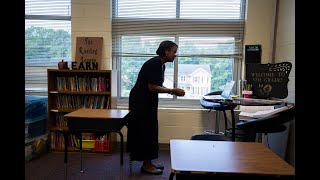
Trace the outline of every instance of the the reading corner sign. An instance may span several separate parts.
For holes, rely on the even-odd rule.
[[[85,70],[101,70],[100,66],[102,57],[102,46],[103,38],[101,37],[77,37],[76,42],[76,49],[75,62],[72,62],[72,69]]]

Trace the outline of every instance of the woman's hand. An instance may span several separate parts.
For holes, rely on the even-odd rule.
[[[177,88],[173,88],[172,90],[172,94],[179,96],[184,96],[185,95],[185,91],[183,89]]]

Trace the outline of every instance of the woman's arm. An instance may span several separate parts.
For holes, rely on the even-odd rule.
[[[178,96],[183,96],[185,95],[185,91],[183,89],[177,88],[168,88],[156,85],[150,84],[149,82],[148,86],[149,90],[153,93],[165,93],[174,94]]]

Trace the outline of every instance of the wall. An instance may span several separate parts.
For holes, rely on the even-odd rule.
[[[271,61],[270,57],[272,49],[272,44],[274,21],[274,17],[276,1],[272,0],[264,1],[266,0],[247,0],[247,10],[245,26],[245,36],[244,43],[245,45],[256,44],[261,44],[262,50],[261,63],[270,63]]]
[[[262,52],[261,63],[265,64],[268,63],[274,63],[288,61],[292,63],[293,67],[291,71],[289,76],[288,91],[288,96],[286,100],[291,102],[295,102],[295,21],[295,4],[293,0],[247,0],[247,14],[245,27],[245,36],[244,43],[245,45],[252,44],[261,44],[262,48]],[[279,9],[277,11],[277,5]]]
[[[282,62],[287,61],[292,63],[292,69],[289,75],[288,91],[288,96],[286,100],[291,102],[295,102],[295,0],[279,0],[278,9],[278,14],[275,38],[275,47],[274,45],[275,52],[275,56],[274,58],[275,62]]]
[[[98,65],[102,68],[100,69],[111,69],[111,47],[112,43],[111,32],[111,22],[112,18],[111,13],[111,0],[71,0],[71,16],[72,38],[72,60],[75,61],[76,37],[103,37],[102,65]]]
[[[248,0],[245,36],[245,44],[262,44],[262,54],[261,63],[275,63],[287,61],[292,63],[293,67],[289,75],[288,90],[288,97],[284,100],[295,103],[295,21],[295,5],[294,0],[273,0],[269,1],[259,0]],[[294,121],[286,124],[287,130],[283,132],[270,134],[266,137],[268,141],[265,140],[265,144],[277,154],[288,162],[294,166],[295,138],[295,128]]]
[[[295,0],[279,0],[278,4],[277,19],[275,34],[275,43],[274,50],[275,48],[274,54],[275,54],[274,58],[275,62],[282,62],[287,61],[292,63],[292,69],[289,75],[288,92],[288,97],[285,99],[290,102],[295,102]],[[295,121],[290,121],[289,125],[289,134],[286,158],[287,161],[295,167]]]
[[[210,111],[206,109],[192,109],[194,110],[186,109],[159,109],[158,113],[159,129],[159,143],[164,144],[169,144],[170,139],[190,139],[193,134],[199,134],[204,132],[204,130],[214,130],[218,126],[219,132],[223,132],[225,127],[224,122],[224,117],[222,112],[218,112],[218,118],[219,120],[217,125],[215,119],[216,115],[216,111]],[[228,111],[226,111],[228,122],[228,127],[231,128],[231,113]],[[124,134],[124,138],[126,141],[127,130],[128,129],[124,128],[120,131]],[[239,112],[235,112],[235,116],[237,116]],[[118,137],[118,141],[120,142],[120,138]]]
[[[103,69],[111,69],[111,46],[112,42],[111,35],[111,0],[72,0],[72,40],[73,52],[72,57],[74,61],[75,53],[76,36],[98,36],[104,38],[103,45],[103,54],[102,65]],[[159,109],[159,142],[168,144],[170,139],[174,138],[185,139],[190,139],[192,134],[201,133],[206,129],[215,129],[215,123],[214,119],[215,112],[209,112],[203,109],[190,110]],[[276,5],[277,0],[247,0],[247,12],[244,44],[262,44],[262,63],[267,63],[272,62],[274,32]],[[294,43],[290,42],[291,35],[287,37],[284,31],[289,31],[294,33],[294,27],[292,23],[287,25],[279,27],[277,32],[276,55],[278,61],[291,59],[294,63]],[[290,14],[286,14],[280,13],[278,17],[279,21],[286,21],[287,18],[294,19],[294,13],[292,16],[292,7],[294,9],[294,4],[289,0],[281,0],[280,7]],[[290,86],[290,98],[294,100],[294,76],[290,75]],[[126,127],[122,131],[126,136]],[[292,151],[294,147],[292,145],[288,151]],[[223,129],[222,125],[219,129]],[[290,141],[293,139],[290,137]]]

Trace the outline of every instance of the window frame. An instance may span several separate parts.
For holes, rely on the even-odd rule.
[[[199,104],[199,100],[193,99],[178,99],[175,95],[171,98],[159,98],[159,108],[180,108],[185,109],[183,108],[192,109],[201,109],[201,105]],[[121,76],[120,72],[121,66],[121,62],[122,61],[113,59],[112,62],[112,69],[116,71],[115,75],[116,75],[117,82],[116,93],[117,94],[116,99],[116,106],[119,108],[125,108],[128,106],[128,102],[129,98],[127,97],[122,97],[120,96],[121,92],[120,88],[121,84]],[[233,60],[233,75],[232,73],[233,78],[232,79],[236,81],[235,85],[233,88],[233,92],[237,93],[238,88],[236,88],[237,86],[237,81],[236,80],[240,79],[241,75],[241,71],[242,57],[240,57],[239,60]],[[178,82],[178,59],[180,57],[176,57],[177,59],[173,62],[174,64],[174,82]],[[174,83],[174,87],[176,87],[176,83]]]
[[[219,23],[221,20],[193,19],[179,19],[179,5],[177,5],[176,16],[177,19],[165,19],[153,18],[149,19],[145,18],[137,18],[133,19],[127,18],[115,18],[121,21],[125,21],[129,22],[132,21],[137,22],[145,20],[147,24],[151,22],[155,23],[163,21],[164,23],[169,24],[182,22],[195,23],[199,22],[205,24],[209,22]],[[159,103],[159,108],[200,108],[199,100],[193,99],[179,99],[174,95],[172,99],[160,98]],[[120,88],[121,84],[121,57],[118,56],[116,57],[112,55],[112,69],[117,71],[117,98],[117,107],[126,107],[128,104],[128,97],[121,97],[121,92]],[[242,60],[243,38],[241,43],[241,51],[237,57],[233,59],[232,80],[235,80],[236,82],[235,86],[233,88],[233,92],[237,93],[237,80],[241,78],[242,64]],[[202,31],[204,32],[199,31],[199,34],[188,34],[185,32],[181,34],[176,34],[165,32],[156,33],[147,30],[145,33],[151,36],[162,36],[162,35],[175,37],[175,41],[179,46],[179,37],[190,36],[194,35],[198,37],[202,36],[205,37],[211,34],[208,32]],[[174,87],[176,87],[178,82],[178,60],[174,60]],[[127,31],[123,32],[122,31],[123,35],[137,35],[144,36],[143,32],[136,30],[134,32],[130,32],[131,25]],[[112,33],[112,45],[118,45],[120,41],[121,36],[116,36]],[[242,21],[243,25],[243,32],[244,30],[244,20],[245,14],[240,14],[243,17],[235,23]],[[113,19],[117,11],[114,6],[112,7],[113,11]],[[229,20],[224,23],[226,24],[230,23],[231,24],[237,20]],[[117,5],[117,0],[113,0],[113,4]],[[241,0],[242,3],[246,4],[246,0]],[[220,36],[225,37],[230,37],[229,35],[223,36],[221,33]],[[244,13],[246,12],[242,9],[241,13]],[[244,33],[241,37],[244,38]],[[178,4],[181,1],[177,1]],[[217,36],[211,36],[214,37],[219,37]],[[237,36],[231,36],[236,37]],[[176,58],[179,59],[179,57]]]
[[[45,82],[44,78],[47,78],[46,69],[57,69],[57,64],[62,60],[59,58],[55,59],[57,60],[51,59],[49,63],[44,61],[38,62],[41,64],[39,65],[25,65],[25,69],[30,67],[31,71],[29,72],[25,72],[25,85],[26,83],[28,77],[32,83],[30,83],[28,87],[25,86],[25,94],[28,95],[34,95],[47,96],[48,91],[46,87],[38,86],[36,85],[35,84],[33,88],[33,83],[37,81],[37,80],[34,79],[40,79]],[[67,12],[68,15],[60,15],[54,14],[54,11],[52,11],[52,15],[48,15],[46,11],[32,12],[32,10],[27,15],[27,11],[26,9],[25,16],[25,21],[29,20],[52,21],[69,21],[70,23],[70,43],[72,38],[71,34],[72,32],[71,27],[71,0],[69,5],[65,6],[66,4],[58,7],[61,8],[66,8],[70,11]],[[47,4],[38,5],[41,3],[37,2],[25,2],[27,7],[27,3],[31,4],[31,8],[34,7],[39,6],[36,8],[43,8],[39,10],[45,10]],[[32,72],[32,67],[42,67],[46,71],[44,72],[43,73],[44,70],[38,70],[34,69]],[[72,58],[70,56],[70,59],[63,59],[67,62],[71,62]],[[72,48],[72,44],[70,44],[70,51]],[[25,30],[27,26],[28,25],[25,25]],[[47,79],[46,80],[46,85],[47,83]],[[64,11],[60,11],[58,12],[62,12]]]

